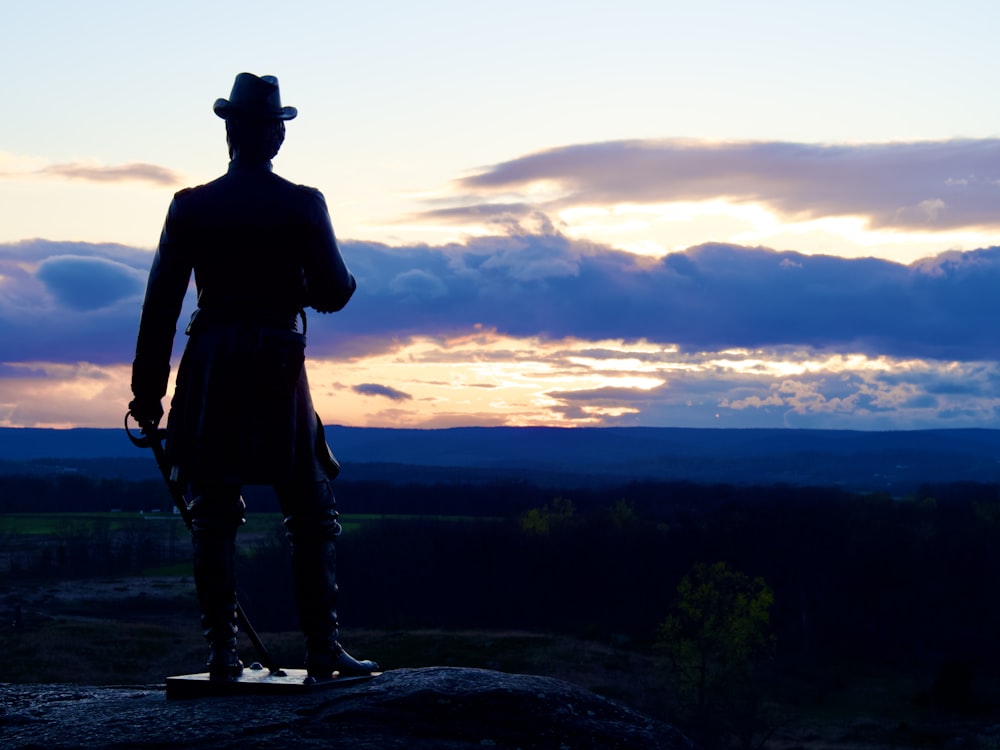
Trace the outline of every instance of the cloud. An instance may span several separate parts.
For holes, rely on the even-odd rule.
[[[681,358],[666,351],[658,356],[662,371],[670,373],[662,385],[649,389],[604,387],[549,391],[547,395],[555,402],[551,410],[579,424],[632,426],[653,424],[696,427],[788,427],[822,429],[924,429],[979,426],[997,428],[1000,424],[997,406],[1000,401],[1000,367],[995,363],[943,364],[930,361],[879,359],[817,362],[809,351],[761,351],[744,353],[749,357],[762,357],[770,366],[748,373],[737,357],[727,366],[715,354],[703,353]]]
[[[1000,248],[946,253],[908,265],[873,259],[848,259],[718,244],[699,246],[655,260],[554,234],[479,238],[462,245],[398,247],[346,242],[343,250],[360,286],[345,310],[333,316],[310,315],[309,355],[318,392],[331,393],[330,414],[343,414],[342,399],[354,398],[353,423],[427,425],[427,410],[454,423],[645,424],[886,428],[1000,424],[1000,354],[994,293],[1000,286]],[[126,373],[132,356],[150,252],[116,245],[30,241],[0,246],[0,372],[9,413],[26,416],[32,407],[16,394],[42,393],[44,380],[64,404],[32,419],[49,424],[60,410],[98,409],[98,400],[69,406],[79,362]],[[390,399],[392,409],[371,411],[372,396]],[[185,341],[181,334],[175,342],[175,362]],[[96,394],[99,380],[87,380]]]
[[[394,401],[404,401],[411,400],[412,396],[409,394],[388,386],[371,383],[365,383],[354,386],[352,390],[357,393],[368,396],[382,396]]]
[[[114,243],[100,243],[61,241],[53,241],[42,239],[33,239],[9,243],[0,243],[0,262],[8,266],[14,264],[28,267],[55,256],[64,255],[112,260],[144,272],[148,271],[153,257],[149,249],[142,249]]]
[[[345,251],[359,281],[359,293],[339,317],[338,328],[360,334],[400,337],[423,334],[453,335],[480,325],[510,336],[575,337],[587,339],[620,338],[675,344],[688,351],[791,346],[907,357],[971,360],[1000,356],[994,296],[1000,285],[1000,248],[948,253],[909,266],[878,259],[848,259],[718,244],[704,245],[653,260],[553,235],[472,240],[462,246],[395,248],[371,244],[349,244]],[[417,269],[434,276],[448,293],[419,301],[407,290],[395,289],[390,280]]]
[[[0,363],[26,362],[119,364],[131,362],[146,276],[152,256],[149,251],[117,245],[34,240],[0,245],[0,327],[5,333],[0,339]]]
[[[58,365],[30,363],[0,368],[0,426],[16,426],[60,428],[79,426],[96,427],[120,426],[131,395],[129,386],[131,372],[128,366],[99,367],[89,364]]]
[[[448,289],[439,277],[421,269],[411,269],[398,274],[389,281],[389,288],[392,292],[413,300],[438,298],[446,295]]]
[[[512,339],[485,332],[453,339],[402,341],[380,356],[348,361],[310,358],[310,376],[317,408],[330,423],[391,427],[440,427],[475,424],[643,425],[889,429],[960,427],[1000,427],[1000,369],[996,362],[959,363],[833,355],[823,358],[806,348],[731,352],[684,352],[643,342]],[[11,424],[120,426],[121,412],[128,400],[128,365],[107,367],[27,363],[0,368],[0,420]],[[380,404],[369,396],[384,388],[413,396]],[[484,390],[481,377],[490,377],[494,385]]]
[[[181,177],[176,172],[161,166],[144,163],[131,163],[113,166],[103,166],[74,162],[72,163],[52,165],[39,171],[38,175],[65,177],[94,182],[149,182],[156,185],[168,187],[181,184]]]
[[[968,227],[1000,227],[1000,140],[824,146],[786,143],[708,143],[693,141],[624,141],[554,149],[505,162],[456,183],[461,194],[427,207],[425,221],[486,225],[493,233],[458,244],[392,246],[360,242],[343,242],[344,255],[359,281],[359,290],[345,310],[333,316],[309,315],[310,378],[326,408],[359,424],[426,426],[430,424],[640,424],[886,428],[1000,425],[1000,344],[994,298],[1000,283],[1000,247],[946,252],[908,264],[871,258],[844,258],[725,243],[701,244],[653,259],[563,234],[550,219],[576,207],[579,215],[621,207],[718,200],[760,206],[794,220],[842,216],[861,217],[870,227],[931,233]],[[0,245],[0,422],[52,424],[93,423],[104,403],[124,402],[150,251],[118,245],[33,240]],[[22,164],[13,165],[20,176],[170,184],[177,176],[154,165]],[[181,331],[194,299],[191,293],[179,324]],[[185,341],[181,334],[175,342],[175,363]]]
[[[89,311],[107,307],[125,298],[134,297],[143,294],[146,277],[144,273],[117,261],[102,258],[61,255],[47,258],[39,264],[34,276],[44,283],[59,304],[80,311]]]
[[[1000,198],[1000,139],[960,139],[940,141],[826,145],[783,142],[713,142],[673,139],[612,141],[555,148],[500,163],[455,183],[456,194],[449,205],[430,208],[420,217],[428,221],[460,224],[487,219],[511,222],[541,211],[551,216],[571,207],[725,200],[737,204],[761,204],[789,220],[803,221],[825,217],[862,216],[871,229],[941,231],[968,228],[1000,228],[1000,214],[995,210]]]
[[[158,165],[136,162],[119,165],[104,165],[88,161],[80,161],[48,165],[40,167],[32,163],[38,160],[20,159],[0,154],[0,165],[7,164],[21,165],[18,169],[0,169],[0,179],[23,178],[28,177],[58,179],[68,179],[99,183],[144,182],[163,187],[179,186],[183,181],[181,176],[171,169]]]
[[[968,361],[1000,358],[995,295],[1000,286],[1000,248],[947,253],[909,265],[874,259],[848,259],[718,244],[700,246],[656,260],[554,235],[480,238],[463,245],[401,247],[345,242],[344,253],[359,282],[359,290],[345,310],[331,317],[311,315],[309,348],[314,356],[357,357],[413,336],[454,337],[485,329],[511,337],[642,340],[688,352],[804,346],[816,351]],[[0,246],[0,361],[89,361],[105,363],[130,362],[150,252],[121,246],[33,241]]]

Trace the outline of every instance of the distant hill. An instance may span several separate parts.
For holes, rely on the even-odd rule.
[[[580,486],[648,480],[679,480],[706,483],[832,485],[861,490],[909,491],[922,483],[971,481],[1000,484],[1000,431],[979,429],[870,432],[831,430],[637,428],[458,428],[434,430],[361,428],[328,426],[327,438],[343,465],[343,481],[381,480],[403,482],[523,480],[541,484]],[[73,471],[128,478],[157,476],[150,452],[135,448],[120,429],[84,429],[62,430],[0,428],[0,469],[3,473]]]

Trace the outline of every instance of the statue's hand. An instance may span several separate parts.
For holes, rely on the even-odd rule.
[[[164,413],[160,398],[141,397],[137,396],[129,404],[129,412],[143,430],[149,427],[156,428]]]

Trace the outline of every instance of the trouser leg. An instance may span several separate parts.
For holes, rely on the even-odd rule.
[[[344,673],[368,673],[378,668],[372,661],[358,661],[345,652],[339,641],[339,626],[337,614],[336,550],[335,541],[341,530],[332,489],[328,481],[281,485],[276,488],[284,515],[284,521],[290,543],[294,594],[301,626],[306,642],[306,666],[310,676],[320,679],[329,678],[335,670]]]
[[[245,509],[238,485],[197,489],[188,510],[192,523],[193,567],[202,631],[209,645],[210,651],[207,667],[212,679],[230,679],[239,675],[244,667],[237,656],[236,639],[238,628],[236,610],[236,580],[235,567],[237,527],[246,521],[243,514]]]

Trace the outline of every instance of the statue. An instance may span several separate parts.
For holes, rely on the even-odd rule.
[[[281,105],[277,78],[239,73],[229,99],[216,100],[213,111],[225,121],[230,160],[227,173],[207,184],[178,191],[170,204],[147,282],[133,363],[131,415],[145,428],[155,430],[164,413],[160,402],[166,392],[177,319],[193,271],[198,295],[197,308],[191,318],[166,426],[165,457],[174,481],[190,489],[189,516],[193,541],[193,565],[202,629],[209,645],[208,672],[211,680],[235,680],[244,669],[237,653],[235,557],[237,529],[244,521],[243,484],[273,484],[291,545],[295,601],[306,643],[306,671],[315,680],[329,680],[335,671],[343,675],[369,674],[379,667],[372,661],[354,659],[339,643],[336,607],[335,540],[341,530],[331,482],[339,468],[330,452],[312,402],[304,366],[306,306],[327,314],[344,308],[357,286],[339,250],[324,198],[317,189],[293,184],[274,174],[271,163],[285,137],[285,122],[297,117],[297,109]]]

